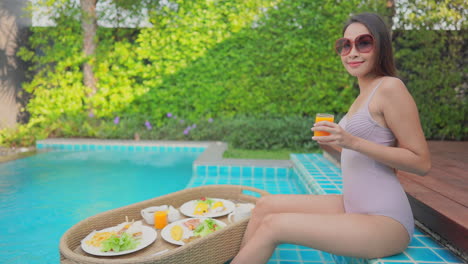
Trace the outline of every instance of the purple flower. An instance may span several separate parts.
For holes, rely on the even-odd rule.
[[[182,118],[179,122],[181,123],[179,124],[183,124],[185,122]]]
[[[119,124],[120,120],[119,116],[118,115],[114,120],[114,122],[113,120],[114,124]]]
[[[149,121],[146,120],[145,125],[148,130],[151,130],[152,128],[152,126]]]
[[[166,116],[169,118],[171,118],[173,116],[172,113],[168,112]]]
[[[185,134],[183,135],[188,135],[189,134],[189,130],[187,129],[185,129],[183,133]]]
[[[208,121],[210,123],[214,122],[213,121],[213,118],[209,118]]]
[[[88,117],[92,118],[93,117],[95,116],[93,112],[89,112]]]
[[[197,127],[196,124],[193,124],[191,127],[191,129],[193,129]]]

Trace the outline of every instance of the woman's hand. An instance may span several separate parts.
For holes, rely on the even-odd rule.
[[[322,121],[315,123],[311,130],[314,131],[323,131],[331,134],[327,136],[313,136],[312,139],[316,141],[320,144],[333,145],[337,145],[343,148],[352,149],[357,144],[358,138],[348,133],[337,124],[332,122],[326,121]]]

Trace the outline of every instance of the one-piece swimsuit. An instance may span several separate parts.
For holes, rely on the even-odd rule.
[[[341,162],[343,181],[343,194],[345,210],[348,213],[356,213],[374,215],[381,215],[393,218],[405,227],[411,240],[414,230],[414,219],[408,199],[395,173],[394,169],[363,154],[349,149],[343,149],[341,155]],[[353,135],[375,143],[387,146],[395,146],[395,137],[391,130],[378,124],[372,117],[369,111],[369,103],[380,85],[382,81],[380,81],[370,94],[365,103],[356,113],[349,117],[348,115],[344,116],[339,123],[344,130]]]

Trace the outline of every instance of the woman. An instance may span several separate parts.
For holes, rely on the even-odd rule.
[[[383,20],[377,14],[363,13],[350,18],[343,30],[343,38],[336,41],[336,49],[344,66],[351,75],[357,77],[360,91],[345,117],[337,124],[326,121],[317,122],[311,130],[330,132],[330,136],[311,137],[319,143],[343,147],[341,161],[343,181],[343,195],[272,195],[260,198],[253,212],[243,239],[241,250],[231,263],[236,264],[258,264],[267,262],[278,244],[286,243],[302,245],[338,255],[365,258],[378,258],[400,253],[406,248],[413,234],[414,224],[411,209],[406,196],[395,174],[396,169],[424,175],[430,170],[430,155],[421,126],[416,105],[403,82],[396,77],[390,34]]]

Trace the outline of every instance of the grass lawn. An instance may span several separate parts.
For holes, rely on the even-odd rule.
[[[256,150],[238,149],[229,147],[223,154],[223,158],[246,159],[263,159],[286,160],[290,160],[290,154],[295,153],[317,153],[321,150],[318,149],[314,150],[294,150],[290,149],[272,150]]]

